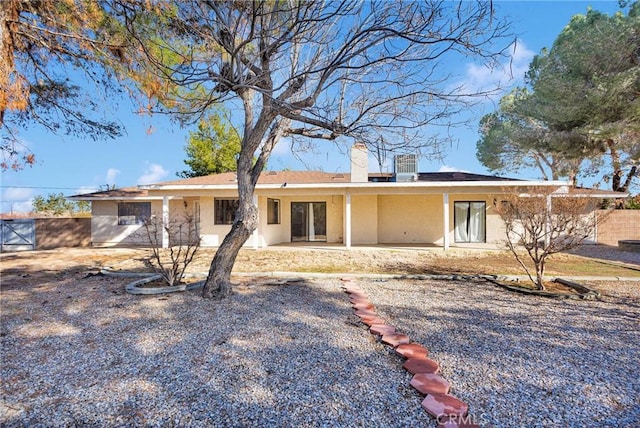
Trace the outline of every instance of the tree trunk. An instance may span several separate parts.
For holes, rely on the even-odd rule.
[[[545,290],[544,281],[545,261],[543,260],[539,260],[539,261],[535,263],[536,275],[536,283],[538,290]]]
[[[639,176],[640,176],[640,172],[637,165],[633,165],[630,170],[624,182],[625,183],[620,186],[620,191],[623,192],[628,192],[630,186],[634,177]]]
[[[250,201],[240,202],[235,219],[230,231],[225,237],[214,257],[209,270],[208,276],[204,285],[202,295],[203,297],[218,300],[224,299],[230,295],[232,291],[231,274],[236,258],[240,250],[256,228],[258,224],[258,211],[256,206]]]

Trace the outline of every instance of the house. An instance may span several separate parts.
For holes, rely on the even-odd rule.
[[[330,173],[314,171],[264,171],[255,189],[255,200],[259,213],[259,226],[244,246],[256,248],[291,242],[323,242],[342,245],[348,248],[355,245],[400,244],[436,245],[447,249],[451,246],[497,247],[504,239],[503,224],[494,209],[501,195],[516,189],[523,192],[532,187],[551,186],[559,196],[570,196],[569,183],[562,181],[531,181],[459,172],[417,173],[417,158],[412,155],[396,156],[393,174],[369,174],[366,147],[355,144],[351,154],[351,173]],[[233,220],[237,201],[237,186],[235,173],[219,174],[73,196],[69,199],[92,201],[92,242],[93,246],[128,245],[140,244],[139,231],[144,218],[155,215],[167,222],[186,209],[194,213],[202,246],[219,247]],[[584,191],[580,196],[604,198],[621,197],[617,192]],[[170,246],[169,235],[162,236],[163,246]]]

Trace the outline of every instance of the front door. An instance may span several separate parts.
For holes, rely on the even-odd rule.
[[[293,202],[291,205],[291,241],[294,242],[326,242],[326,202]]]

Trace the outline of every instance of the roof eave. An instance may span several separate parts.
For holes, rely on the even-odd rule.
[[[440,182],[351,182],[329,183],[291,183],[285,182],[281,183],[257,184],[255,189],[279,189],[283,188],[302,189],[313,189],[324,188],[328,189],[363,188],[382,188],[382,189],[407,187],[411,188],[468,187],[543,186],[567,186],[571,184],[566,181],[515,181],[462,181]],[[140,186],[143,190],[231,190],[237,189],[237,183],[232,184],[207,184],[179,185],[175,184],[171,185],[164,185],[160,184]]]

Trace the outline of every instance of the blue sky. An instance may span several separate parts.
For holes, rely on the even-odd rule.
[[[38,160],[36,164],[23,170],[2,172],[0,184],[1,212],[30,211],[33,196],[61,192],[68,195],[93,191],[106,184],[122,187],[176,179],[176,173],[185,169],[184,161],[184,148],[188,131],[171,123],[164,117],[140,117],[134,113],[134,107],[123,102],[112,114],[126,127],[126,135],[115,140],[93,141],[51,134],[41,129],[30,129],[22,132],[23,141],[36,155]],[[550,47],[557,36],[573,15],[585,13],[588,7],[611,14],[618,10],[617,0],[605,1],[496,1],[496,7],[500,16],[508,16],[512,24],[512,31],[518,38],[517,48],[513,54],[510,68],[514,77],[510,80],[508,72],[490,72],[474,63],[460,63],[459,79],[474,87],[500,81],[507,87],[520,84],[531,59],[545,47]],[[470,127],[460,127],[452,131],[458,143],[446,148],[443,160],[420,159],[420,171],[462,170],[478,173],[489,173],[475,158],[475,145],[478,139],[477,124],[481,117],[495,109],[495,104],[489,101],[469,112],[472,118]],[[349,161],[344,148],[324,143],[317,146],[315,152],[298,154],[302,162],[292,155],[287,144],[284,140],[276,149],[269,163],[269,169],[280,170],[286,168],[294,170],[309,169],[349,172]],[[532,171],[527,175],[519,178],[539,179],[536,172]]]

